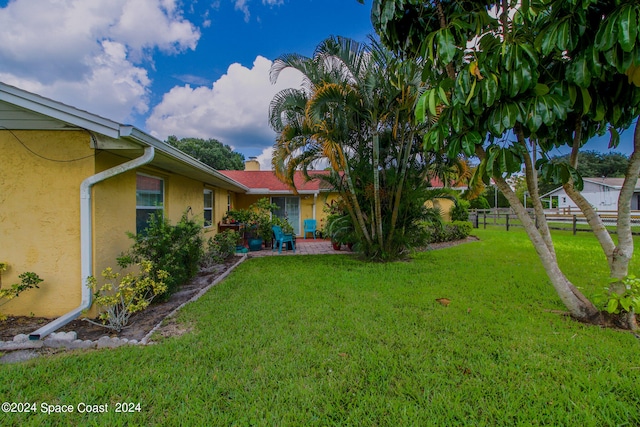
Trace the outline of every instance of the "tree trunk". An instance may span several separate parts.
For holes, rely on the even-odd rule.
[[[347,206],[350,212],[350,215],[355,219],[366,242],[371,243],[371,237],[367,229],[364,219],[356,194],[352,179],[350,173],[349,166],[344,155],[341,148],[339,148],[339,153],[338,157],[340,160],[341,165],[347,184],[349,190],[348,195],[351,200],[348,200]]]
[[[379,136],[376,130],[372,138],[373,150],[373,168],[374,202],[374,215],[376,226],[376,231],[378,243],[381,249],[384,248],[382,224],[381,202],[380,197],[380,183],[379,174],[380,176],[379,159],[380,155]]]
[[[535,224],[518,198],[501,175],[494,175],[494,180],[498,188],[506,198],[522,223],[536,251],[551,282],[563,303],[567,308],[572,316],[582,322],[596,324],[601,324],[603,320],[599,311],[566,277],[559,268],[555,255],[548,246]],[[486,153],[482,147],[476,146],[476,153],[481,160],[486,157]],[[539,221],[546,221],[543,216]]]
[[[631,203],[640,172],[640,118],[639,116],[634,133],[634,151],[630,157],[628,166],[618,200],[618,219],[617,224],[618,244],[614,252],[613,261],[611,269],[611,277],[618,278],[623,278],[628,275],[628,264],[633,254],[634,246],[633,238],[631,228]]]
[[[414,133],[412,130],[409,134],[408,138],[405,142],[406,135],[403,132],[403,138],[399,138],[404,144],[404,150],[399,150],[400,155],[399,162],[399,179],[396,186],[392,213],[390,229],[388,239],[392,242],[395,231],[400,207],[400,201],[408,168],[409,159],[411,151],[411,146],[414,137]]]
[[[618,244],[617,247],[601,219],[595,210],[580,192],[576,190],[572,181],[563,184],[566,193],[581,210],[599,242],[608,261],[610,272],[610,277],[622,279],[628,275],[628,265],[633,254],[634,246],[631,228],[631,219],[630,215],[631,203],[640,170],[640,125],[636,124],[634,135],[634,150],[630,158],[623,185],[618,200],[618,217],[617,224]],[[579,143],[574,143],[571,156],[571,166],[576,168],[578,160],[577,156]]]
[[[516,125],[515,130],[519,142],[527,154],[524,158],[525,170],[525,175],[527,186],[534,209],[535,214],[538,219],[538,227],[540,235],[545,243],[551,255],[555,259],[556,255],[555,250],[548,225],[544,218],[544,211],[538,189],[538,180],[537,173],[532,160],[529,155],[529,151],[526,143],[522,129],[520,125]]]

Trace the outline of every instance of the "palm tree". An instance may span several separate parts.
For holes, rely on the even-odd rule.
[[[374,40],[366,46],[345,38],[328,38],[318,46],[312,58],[306,58],[299,55],[286,55],[276,60],[271,69],[272,82],[276,81],[281,71],[288,68],[296,69],[305,76],[302,88],[283,90],[274,97],[270,106],[270,123],[279,134],[274,149],[273,164],[276,176],[293,186],[293,175],[298,168],[306,173],[320,159],[326,159],[334,171],[340,174],[343,183],[341,191],[366,255],[375,258],[394,257],[394,253],[398,253],[395,235],[400,220],[404,226],[410,219],[403,201],[408,184],[414,189],[425,185],[425,158],[421,154],[421,132],[424,125],[417,124],[413,116],[413,109],[420,92],[420,67],[415,63],[402,63]]]

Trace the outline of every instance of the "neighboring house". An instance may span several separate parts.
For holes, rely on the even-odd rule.
[[[581,193],[586,199],[596,210],[603,211],[617,211],[618,198],[625,178],[583,178],[584,184],[584,188]],[[559,210],[579,210],[577,206],[567,194],[563,188],[560,187],[542,196],[543,205],[556,208]],[[635,189],[631,202],[631,210],[640,210],[640,183],[637,183]]]
[[[321,229],[326,214],[323,209],[326,204],[337,198],[337,193],[333,191],[320,179],[306,180],[301,171],[297,171],[294,177],[294,183],[297,190],[297,194],[286,184],[280,181],[271,170],[262,171],[258,161],[251,157],[245,164],[245,170],[241,171],[235,170],[221,170],[220,173],[248,188],[247,192],[237,197],[234,209],[245,209],[261,198],[268,197],[272,203],[278,205],[278,209],[274,214],[281,217],[286,217],[293,227],[296,235],[302,237],[303,219],[315,219],[317,223],[317,230]],[[320,175],[328,175],[328,171],[309,171],[309,176]]]
[[[133,244],[125,233],[140,231],[150,214],[159,210],[174,224],[186,211],[203,222],[205,232],[215,232],[217,222],[239,194],[246,192],[248,188],[159,140],[131,126],[121,124],[5,84],[0,84],[0,261],[9,263],[9,270],[3,273],[0,282],[4,287],[19,282],[18,274],[28,271],[36,272],[44,281],[39,289],[29,290],[1,307],[5,314],[53,317],[64,315],[54,326],[76,318],[91,302],[91,295],[84,283],[88,275],[99,276],[103,269],[110,266],[116,267],[116,258]]]

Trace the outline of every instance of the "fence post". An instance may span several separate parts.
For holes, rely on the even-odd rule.
[[[506,231],[509,231],[509,215],[507,212],[506,217]]]
[[[474,216],[475,214],[474,221],[474,228],[480,228],[478,227],[479,217],[479,213],[476,209]]]
[[[483,221],[484,229],[486,229],[487,223],[487,213],[486,210],[483,214]]]
[[[576,235],[577,231],[577,215],[573,215],[573,235]]]

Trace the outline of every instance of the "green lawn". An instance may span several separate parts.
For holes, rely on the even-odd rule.
[[[183,310],[179,319],[194,326],[195,332],[154,345],[58,355],[21,364],[1,366],[0,397],[6,401],[43,403],[73,405],[74,414],[0,414],[0,425],[140,425],[407,426],[498,425],[607,426],[640,424],[640,341],[630,333],[582,325],[555,312],[563,309],[523,231],[475,230],[482,241],[417,255],[413,261],[388,264],[362,263],[348,256],[268,257],[246,261],[229,278]],[[591,235],[558,234],[557,255],[570,276],[589,294],[606,282],[606,263]],[[77,414],[79,404],[109,404],[109,414]],[[118,402],[139,402],[141,411],[127,414],[114,412]],[[447,308],[434,301],[442,296],[452,300]],[[636,257],[633,270],[640,265]]]

